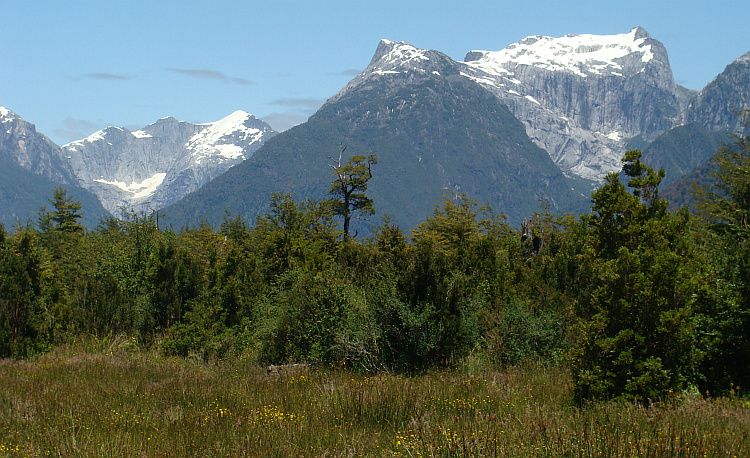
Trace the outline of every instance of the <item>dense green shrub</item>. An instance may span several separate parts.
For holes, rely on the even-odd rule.
[[[662,175],[641,162],[638,152],[628,152],[623,166],[627,184],[615,173],[592,196],[593,214],[579,217],[551,215],[544,201],[522,232],[508,226],[503,216],[463,195],[444,195],[429,218],[408,234],[386,217],[370,239],[344,238],[336,223],[336,210],[330,201],[295,201],[291,195],[275,194],[268,213],[251,224],[228,214],[217,232],[207,224],[177,232],[158,229],[154,215],[128,214],[123,220],[105,219],[94,231],[82,231],[76,224],[79,207],[58,190],[51,213],[42,210],[37,226],[19,227],[8,233],[0,226],[0,357],[23,358],[85,334],[100,336],[123,334],[171,354],[213,360],[240,353],[250,361],[276,364],[307,362],[362,371],[421,371],[436,366],[456,365],[469,355],[500,365],[519,365],[531,360],[570,365],[577,400],[624,398],[648,402],[685,389],[720,395],[750,384],[750,245],[747,234],[748,147],[745,139],[720,154],[722,187],[705,194],[704,218],[708,224],[683,210],[671,215],[657,191]]]

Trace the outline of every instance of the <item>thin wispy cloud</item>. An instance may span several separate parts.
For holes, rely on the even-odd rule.
[[[204,69],[187,69],[169,68],[168,70],[172,72],[196,78],[203,79],[215,80],[233,84],[244,85],[250,85],[255,84],[254,82],[243,78],[229,76],[217,71]]]
[[[63,127],[54,130],[54,134],[59,137],[71,141],[82,139],[101,129],[101,125],[87,120],[75,119],[69,117],[64,120]]]
[[[91,73],[84,75],[85,78],[90,79],[102,80],[117,81],[126,81],[132,79],[130,76],[124,75],[115,74],[107,73]]]
[[[347,69],[349,70],[345,70],[338,73],[336,73],[336,75],[353,77],[359,75],[361,72],[361,70],[355,69]]]

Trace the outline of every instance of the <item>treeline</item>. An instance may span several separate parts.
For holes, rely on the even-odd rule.
[[[25,358],[85,334],[125,333],[168,354],[211,359],[243,354],[263,363],[311,362],[368,371],[414,371],[457,363],[467,356],[496,365],[513,365],[532,359],[570,366],[579,400],[619,397],[643,401],[660,399],[669,392],[695,390],[718,396],[750,385],[750,145],[745,136],[717,152],[716,187],[701,190],[701,216],[693,216],[685,209],[671,214],[657,190],[664,171],[655,172],[632,150],[623,158],[623,174],[609,174],[604,185],[592,194],[592,214],[579,217],[552,215],[542,206],[521,232],[506,225],[505,218],[464,195],[444,195],[431,216],[408,235],[385,217],[369,239],[346,239],[336,223],[348,210],[335,201],[295,201],[291,195],[274,195],[269,213],[250,224],[228,214],[217,231],[208,225],[179,231],[159,230],[154,214],[131,214],[123,220],[105,218],[94,231],[85,232],[78,222],[81,206],[60,189],[54,193],[51,211],[41,210],[38,222],[7,233],[0,227],[0,357]],[[360,174],[369,174],[374,158],[360,158]]]

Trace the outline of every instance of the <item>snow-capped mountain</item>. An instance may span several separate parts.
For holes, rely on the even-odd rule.
[[[526,38],[498,52],[473,51],[467,54],[465,75],[485,86],[503,100],[520,120],[525,121],[528,135],[545,149],[562,168],[585,178],[600,179],[607,173],[621,169],[620,161],[628,140],[640,136],[647,142],[674,126],[692,94],[675,84],[664,46],[641,28],[634,28],[629,33],[613,35],[568,35],[558,38],[536,36]]]
[[[257,151],[255,155],[165,210],[165,221],[175,227],[193,226],[204,220],[218,223],[227,211],[251,221],[269,211],[269,202],[275,192],[291,193],[297,199],[326,200],[331,181],[330,158],[344,143],[350,155],[377,154],[379,159],[367,188],[379,215],[388,214],[401,228],[412,229],[430,215],[441,194],[463,193],[502,212],[513,225],[518,224],[539,208],[540,198],[547,202],[552,211],[586,211],[592,183],[565,176],[549,155],[529,138],[525,127],[494,94],[472,80],[461,75],[463,65],[438,52],[421,50],[405,43],[383,41],[379,45],[370,66],[327,102],[305,123],[280,134]],[[353,222],[352,231],[363,235],[371,232],[377,217]]]
[[[117,216],[122,214],[121,208],[138,211],[161,208],[196,190],[208,181],[251,156],[267,139],[276,134],[266,123],[243,111],[236,111],[222,120],[205,124],[193,124],[168,117],[134,132],[121,127],[108,127],[85,138],[63,146],[62,153],[81,185],[95,193],[108,211]]]
[[[677,178],[715,152],[713,146],[726,131],[736,131],[741,120],[736,111],[750,108],[750,53],[738,58],[700,92],[688,90],[674,83],[665,47],[640,27],[618,35],[569,35],[558,37],[530,36],[499,51],[470,51],[462,63],[438,51],[421,49],[405,42],[382,40],[366,69],[332,97],[307,123],[290,130],[255,154],[255,150],[275,133],[268,125],[241,111],[211,124],[192,124],[167,117],[136,131],[112,126],[60,148],[9,109],[0,107],[0,165],[11,171],[0,170],[0,204],[18,198],[2,196],[3,189],[32,188],[29,184],[11,186],[17,176],[33,182],[27,174],[47,177],[50,184],[78,184],[95,193],[109,211],[120,217],[122,207],[134,211],[161,209],[200,187],[204,188],[166,211],[181,215],[180,224],[197,224],[202,217],[217,223],[216,214],[198,214],[209,209],[223,217],[224,208],[249,217],[265,212],[271,192],[297,192],[299,197],[324,198],[329,178],[325,160],[343,141],[359,154],[379,154],[382,159],[371,189],[383,208],[406,224],[421,222],[434,197],[448,189],[488,201],[519,221],[530,214],[542,196],[556,208],[572,208],[588,199],[588,186],[621,167],[620,159],[627,148],[636,147],[650,153],[649,163],[665,166],[670,181]],[[34,196],[24,214],[33,215],[47,198]],[[220,179],[202,185],[243,161]],[[25,219],[18,211],[14,221]]]
[[[568,35],[558,38],[538,36],[528,37],[497,52],[470,51],[463,62],[454,62],[442,53],[419,49],[408,43],[382,40],[369,66],[330,100],[335,101],[352,90],[366,88],[369,80],[402,74],[408,82],[408,74],[438,74],[455,71],[479,84],[497,96],[526,127],[528,135],[549,153],[553,160],[568,173],[589,179],[601,180],[607,173],[621,169],[620,161],[628,140],[639,136],[648,141],[674,126],[693,93],[675,84],[664,47],[641,28],[635,28],[628,33],[607,36],[591,35]]]

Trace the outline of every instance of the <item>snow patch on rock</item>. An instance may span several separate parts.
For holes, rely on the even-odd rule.
[[[192,136],[185,145],[195,159],[196,164],[200,164],[203,159],[215,157],[222,159],[244,159],[242,147],[236,144],[237,141],[254,142],[260,141],[264,132],[259,129],[246,126],[245,122],[254,117],[247,113],[239,110],[220,120],[212,123],[203,124],[204,128]]]
[[[142,130],[137,131],[131,132],[132,135],[137,138],[152,138],[152,135],[149,134]]]
[[[140,182],[134,182],[129,185],[123,182],[117,181],[109,181],[102,179],[96,179],[92,181],[113,186],[114,186],[128,193],[132,194],[132,199],[141,199],[146,198],[154,194],[163,181],[167,174],[165,173],[157,173]]]

